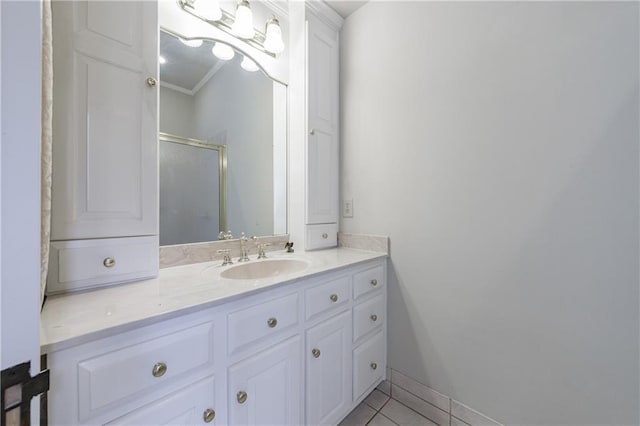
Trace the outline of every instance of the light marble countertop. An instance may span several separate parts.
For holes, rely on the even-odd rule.
[[[307,261],[309,265],[305,270],[280,276],[253,280],[225,279],[220,277],[221,272],[238,264],[222,267],[219,260],[161,269],[157,278],[84,292],[50,297],[46,300],[40,319],[40,341],[42,353],[51,352],[129,330],[134,328],[210,307],[273,287],[292,283],[325,272],[388,256],[384,253],[340,247],[335,249],[291,253],[269,253],[269,259],[301,259]]]

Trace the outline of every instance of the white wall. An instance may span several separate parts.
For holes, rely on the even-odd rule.
[[[639,186],[638,3],[476,2],[370,2],[347,19],[341,35],[342,198],[354,198],[354,219],[342,219],[341,231],[390,235],[392,248],[389,296],[389,354],[390,366],[506,424],[638,424],[638,274]]]
[[[159,128],[161,132],[167,133],[183,137],[191,138],[195,138],[195,124],[194,120],[195,114],[194,97],[162,86],[160,88]]]
[[[0,200],[1,209],[0,232],[2,237],[0,248],[0,287],[1,311],[0,367],[4,369],[26,361],[31,361],[31,374],[39,373],[40,359],[39,332],[40,284],[40,96],[41,70],[41,6],[39,2],[16,2],[2,1],[0,5],[1,101]],[[33,398],[31,405],[33,425],[38,423],[39,413],[38,398]]]

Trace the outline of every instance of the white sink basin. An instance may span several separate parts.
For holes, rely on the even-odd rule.
[[[231,267],[220,273],[221,278],[234,279],[259,279],[289,274],[301,271],[308,267],[308,263],[304,261],[295,259],[267,259],[269,260],[252,261]]]

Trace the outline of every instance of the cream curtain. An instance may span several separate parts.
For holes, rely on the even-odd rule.
[[[51,4],[50,0],[42,0],[42,96],[41,163],[41,209],[42,213],[41,224],[41,305],[44,299],[48,266],[50,235],[51,213],[51,188],[52,166],[52,107],[53,77]]]

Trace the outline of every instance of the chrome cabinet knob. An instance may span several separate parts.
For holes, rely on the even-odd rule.
[[[370,364],[371,369],[376,370],[377,368],[377,364],[374,362]]]
[[[271,328],[275,328],[277,325],[277,319],[275,318],[269,318],[267,321],[268,326]]]
[[[330,297],[330,300],[333,302],[337,302],[338,300],[338,295],[334,294],[333,293]]]
[[[372,279],[370,282],[372,286],[377,286],[378,282],[377,279]]]
[[[108,257],[103,260],[103,265],[108,268],[115,266],[116,262],[114,258]]]
[[[152,77],[148,77],[146,80],[146,84],[150,87],[152,88],[156,87],[157,83],[157,81],[156,79]]]
[[[207,423],[209,423],[213,421],[215,417],[215,412],[213,409],[207,408],[203,413],[203,420]]]
[[[309,134],[311,135],[315,135],[315,129],[310,129]]]
[[[314,358],[319,358],[321,354],[320,350],[316,348],[315,347],[312,351],[312,354]]]
[[[370,318],[371,318],[371,320],[375,322],[375,320],[376,322],[378,318],[376,314],[372,314]]]
[[[167,366],[164,362],[159,362],[154,365],[154,366],[152,370],[152,375],[155,377],[160,377],[164,375],[167,371]]]
[[[244,391],[239,391],[237,394],[237,399],[238,403],[242,404],[246,402],[248,396],[246,392]]]
[[[327,233],[323,233],[322,236],[323,239],[327,239],[328,238],[328,234]]]

